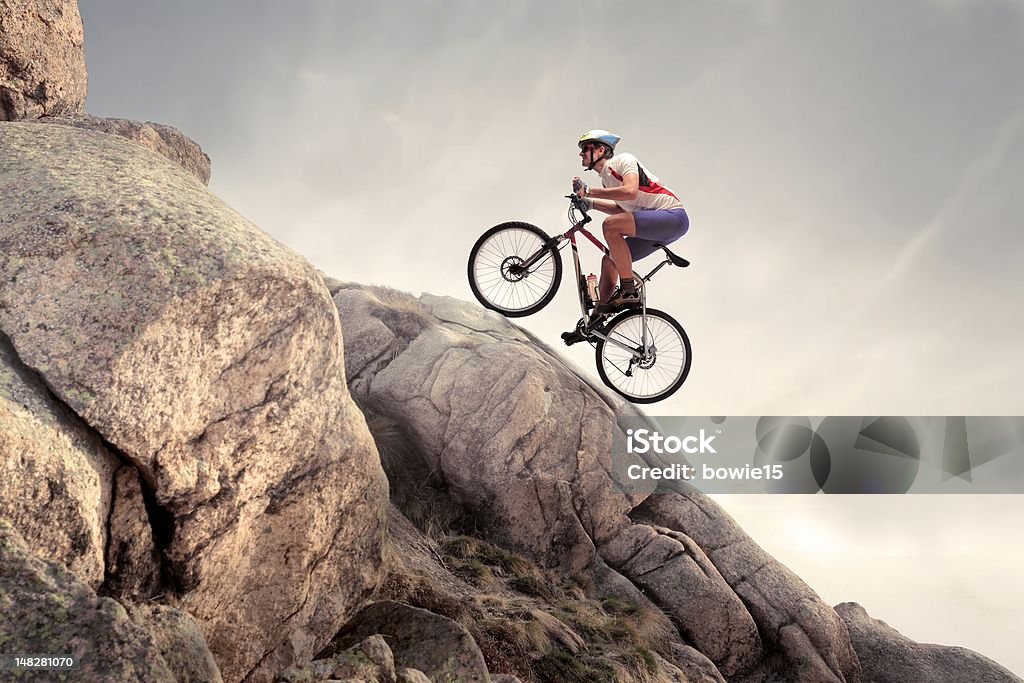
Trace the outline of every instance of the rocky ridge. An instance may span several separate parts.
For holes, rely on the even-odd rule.
[[[849,602],[834,609],[753,542],[718,505],[691,487],[623,494],[612,482],[608,457],[618,415],[642,415],[584,379],[552,349],[501,317],[449,297],[411,295],[324,277],[208,192],[209,160],[186,136],[165,126],[84,116],[84,57],[77,3],[58,0],[0,0],[0,121],[0,150],[0,472],[0,612],[0,648],[23,652],[62,652],[81,656],[80,680],[257,681],[738,681],[1020,681],[1003,667],[967,650],[915,644]]]

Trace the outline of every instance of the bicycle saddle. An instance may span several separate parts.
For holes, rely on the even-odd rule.
[[[664,245],[660,244],[653,245],[663,250],[671,263],[676,266],[681,267],[686,267],[690,265],[689,261],[675,254]]]

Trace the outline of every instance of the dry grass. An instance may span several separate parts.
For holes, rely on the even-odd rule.
[[[426,457],[420,450],[414,438],[410,437],[400,423],[362,401],[357,401],[365,416],[368,428],[374,439],[382,466],[389,480],[391,502],[421,531],[430,538],[445,537],[452,528],[459,528],[464,525],[465,511],[452,501],[442,477],[431,468]]]
[[[412,575],[405,571],[401,563],[391,563],[392,568],[377,593],[377,598],[383,600],[393,600],[431,611],[461,623],[477,618],[483,611],[476,605],[446,591],[426,578]]]
[[[438,553],[445,566],[474,590],[472,597],[455,596],[421,576],[402,575],[401,562],[387,580],[380,596],[418,606],[459,621],[468,629],[482,651],[492,673],[512,673],[525,682],[568,681],[614,681],[644,683],[666,680],[661,674],[657,654],[668,655],[676,633],[663,613],[616,598],[597,599],[587,596],[593,587],[585,577],[564,578],[561,583],[530,560],[471,536],[453,535],[438,542]]]

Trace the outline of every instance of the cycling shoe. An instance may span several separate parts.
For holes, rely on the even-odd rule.
[[[568,346],[587,340],[579,330],[572,330],[574,331],[563,332],[560,337],[567,347]]]

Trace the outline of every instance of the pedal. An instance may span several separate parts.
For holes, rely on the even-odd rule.
[[[583,336],[577,331],[573,331],[569,332],[563,332],[561,335],[561,339],[567,347],[585,340]]]

